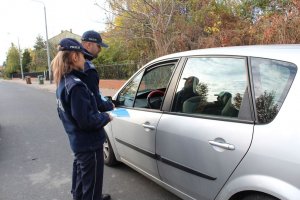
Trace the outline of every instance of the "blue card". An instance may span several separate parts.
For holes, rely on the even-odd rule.
[[[114,109],[114,110],[109,113],[111,113],[113,117],[130,117],[128,111],[126,109],[122,108],[118,108]]]

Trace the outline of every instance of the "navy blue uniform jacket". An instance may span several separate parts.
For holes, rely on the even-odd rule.
[[[113,110],[113,105],[112,103],[107,101],[102,98],[100,93],[99,90],[99,76],[97,71],[95,67],[92,63],[92,62],[88,60],[85,62],[84,71],[87,75],[88,76],[84,79],[82,80],[87,84],[88,88],[95,94],[98,110],[102,112]]]
[[[110,120],[108,113],[100,113],[98,110],[96,100],[94,94],[90,91],[86,85],[81,79],[86,77],[86,74],[82,72],[74,70],[68,74],[64,76],[60,82],[56,91],[57,101],[57,107],[58,113],[67,134],[68,135],[71,148],[75,153],[82,152],[94,151],[102,147],[103,143],[105,139],[105,132],[103,128]]]

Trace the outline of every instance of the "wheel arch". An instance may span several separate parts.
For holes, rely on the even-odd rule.
[[[219,193],[215,199],[218,200],[234,200],[241,195],[245,195],[249,194],[258,193],[269,195],[276,198],[283,200],[297,200],[300,195],[300,190],[296,187],[282,180],[273,177],[262,175],[246,175],[240,177],[232,178],[229,180]]]
[[[250,191],[242,191],[237,193],[232,196],[231,196],[229,200],[239,200],[243,199],[248,196],[250,196],[254,194],[265,196],[267,196],[275,198],[276,200],[280,200],[279,199],[275,197],[265,193],[258,191],[252,191],[248,190]]]
[[[115,143],[115,141],[113,137],[112,130],[112,124],[110,123],[108,123],[104,128],[106,132],[106,135],[108,138],[112,147],[113,151],[115,155],[115,157],[117,161],[121,161],[120,156],[118,153]]]

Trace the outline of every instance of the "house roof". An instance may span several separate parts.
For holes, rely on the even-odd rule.
[[[80,43],[81,37],[81,36],[72,32],[72,29],[68,30],[62,30],[61,33],[53,37],[48,40],[50,44],[52,44],[54,46],[58,45],[60,41],[64,38],[72,38],[78,40]]]

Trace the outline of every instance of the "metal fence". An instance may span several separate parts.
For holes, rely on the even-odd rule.
[[[115,64],[113,65],[102,65],[96,66],[100,79],[112,79],[121,80],[125,80],[131,77],[138,69],[139,68],[137,64]]]
[[[95,66],[98,72],[100,79],[109,79],[122,80],[126,80],[132,76],[139,68],[140,67],[136,64],[115,64],[111,65],[103,65]],[[35,77],[35,79],[38,75],[42,75],[47,78],[45,79],[48,80],[49,80],[48,75],[48,71],[43,71],[45,72],[28,72],[24,73],[24,77],[26,76]],[[11,78],[22,78],[21,73],[13,73]]]
[[[23,74],[25,79],[26,76],[31,76],[29,77],[35,78],[40,75],[44,76],[45,78],[46,76],[46,80],[49,80],[48,75],[49,77],[48,72],[49,71],[45,71],[41,72],[24,72]],[[11,78],[22,78],[22,74],[20,73],[13,73],[11,76]]]

